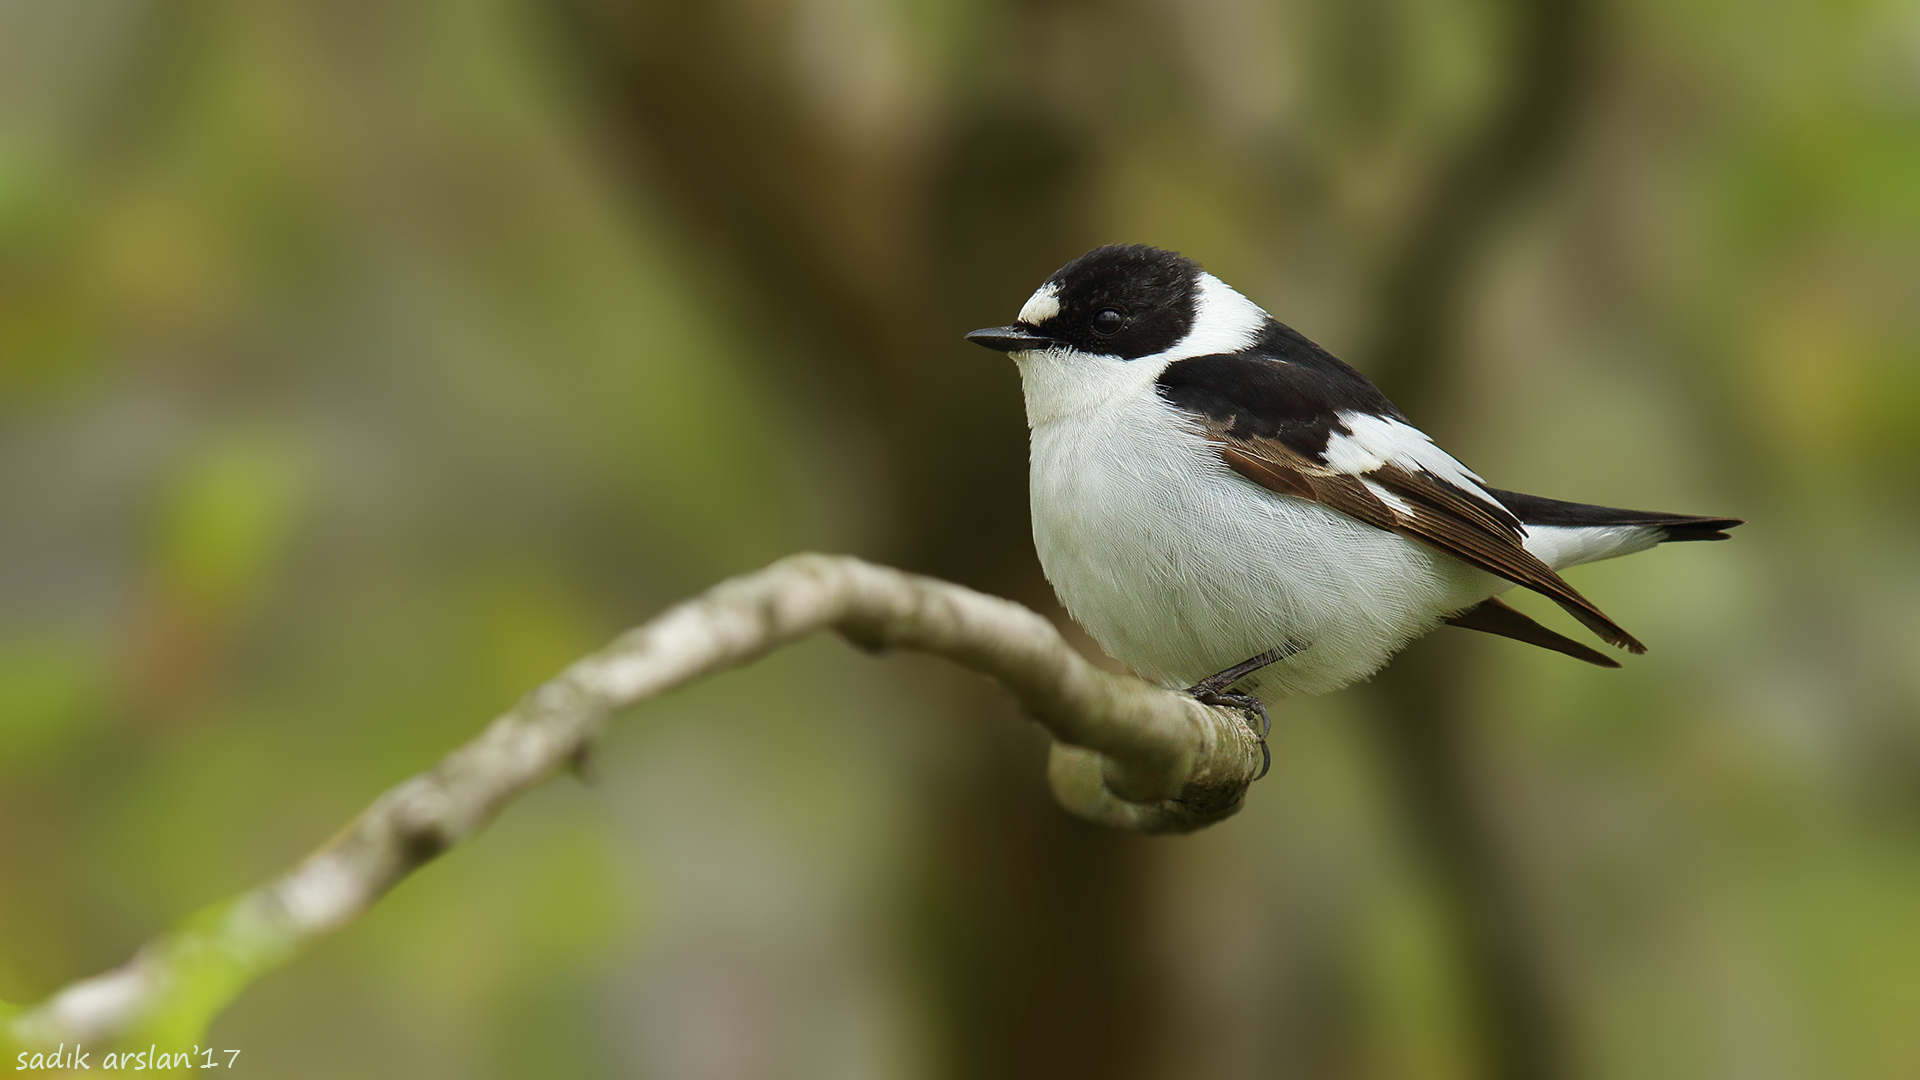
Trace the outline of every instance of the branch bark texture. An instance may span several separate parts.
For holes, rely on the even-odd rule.
[[[906,649],[939,655],[999,681],[1056,740],[1047,775],[1064,807],[1095,823],[1142,832],[1188,832],[1234,814],[1261,766],[1262,752],[1240,714],[1096,668],[1078,655],[1045,618],[1018,604],[948,583],[844,557],[803,553],[718,585],[569,667],[428,770],[391,789],[286,875],[202,913],[145,946],[125,965],[68,987],[7,1022],[4,1033],[19,1045],[104,1044],[151,1033],[189,1040],[254,977],[292,958],[309,943],[354,921],[415,869],[477,832],[518,796],[586,754],[615,712],[666,691],[740,665],[819,630],[833,630],[868,650]]]

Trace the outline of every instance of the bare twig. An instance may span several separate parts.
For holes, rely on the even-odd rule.
[[[1098,823],[1143,832],[1191,831],[1234,814],[1260,765],[1261,751],[1239,714],[1092,667],[1069,647],[1045,618],[1013,602],[850,558],[808,554],[786,558],[758,572],[724,582],[568,667],[431,769],[396,786],[286,875],[205,912],[142,948],[129,963],[65,988],[0,1029],[20,1045],[115,1041],[153,1030],[191,1038],[255,976],[290,959],[313,941],[352,922],[412,871],[475,833],[519,795],[583,756],[616,710],[743,663],[819,630],[833,629],[865,649],[903,648],[939,655],[1000,681],[1057,741],[1048,774],[1057,797],[1071,812]]]

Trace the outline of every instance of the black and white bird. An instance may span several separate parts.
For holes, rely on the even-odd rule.
[[[1254,704],[1240,692],[1322,693],[1371,675],[1405,644],[1445,623],[1514,638],[1603,666],[1620,666],[1605,654],[1542,626],[1497,598],[1516,584],[1546,595],[1609,644],[1640,654],[1645,647],[1559,576],[1566,567],[1645,550],[1665,541],[1720,540],[1739,519],[1630,511],[1497,490],[1432,442],[1366,378],[1188,259],[1147,245],[1101,246],[1061,268],[1030,297],[1012,325],[974,331],[967,340],[1011,355],[1021,374],[1031,438],[1031,523],[1040,561],[1063,604],[1103,648],[1147,679],[1221,703]]]

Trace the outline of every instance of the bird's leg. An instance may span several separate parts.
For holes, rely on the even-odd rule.
[[[1246,694],[1228,689],[1236,682],[1274,663],[1302,652],[1308,646],[1289,640],[1281,645],[1240,662],[1203,679],[1186,690],[1188,694],[1208,704],[1226,704],[1241,708],[1259,707],[1257,700]],[[1270,723],[1259,733],[1263,739],[1270,728]]]
[[[1246,714],[1248,725],[1260,741],[1263,757],[1263,767],[1256,780],[1265,775],[1271,763],[1271,755],[1265,742],[1271,729],[1271,719],[1262,702],[1252,695],[1229,689],[1234,683],[1271,664],[1303,651],[1305,646],[1289,640],[1280,646],[1244,660],[1204,679],[1187,689],[1187,693],[1203,704],[1236,708]],[[1258,717],[1258,727],[1252,721]]]

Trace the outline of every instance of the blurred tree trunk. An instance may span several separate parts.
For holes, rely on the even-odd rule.
[[[1578,1070],[1571,1023],[1541,943],[1513,852],[1502,843],[1496,781],[1482,752],[1474,653],[1462,636],[1443,632],[1417,643],[1383,672],[1375,686],[1375,740],[1410,833],[1426,855],[1467,985],[1468,1012],[1489,1076],[1509,1080],[1541,1080],[1570,1076]],[[1379,280],[1374,324],[1381,334],[1361,364],[1416,424],[1431,424],[1447,410],[1446,389],[1461,381],[1459,355],[1485,257],[1503,226],[1547,178],[1573,137],[1597,73],[1596,20],[1587,0],[1511,0],[1502,89],[1480,129],[1439,167]]]
[[[1003,76],[908,138],[867,138],[810,110],[788,46],[786,11],[664,0],[554,0],[568,51],[587,61],[590,91],[639,185],[682,217],[684,246],[761,353],[765,378],[819,415],[864,431],[892,522],[887,550],[860,553],[1051,609],[1031,546],[1025,500],[1026,433],[1017,386],[1005,364],[960,342],[964,329],[1006,319],[1008,299],[1022,297],[1068,254],[1091,247],[1091,223],[1078,196],[1098,155],[1086,125],[1065,121],[1040,83],[1066,4],[1016,4],[993,18]],[[949,741],[971,746],[934,794],[916,850],[927,853],[909,917],[932,974],[942,1062],[957,1076],[1141,1078],[1153,1067],[1161,981],[1152,977],[1154,941],[1144,939],[1148,839],[1098,830],[1062,815],[1046,793],[1036,740],[1023,728],[965,711],[1006,711],[996,699],[975,695],[951,704]]]

